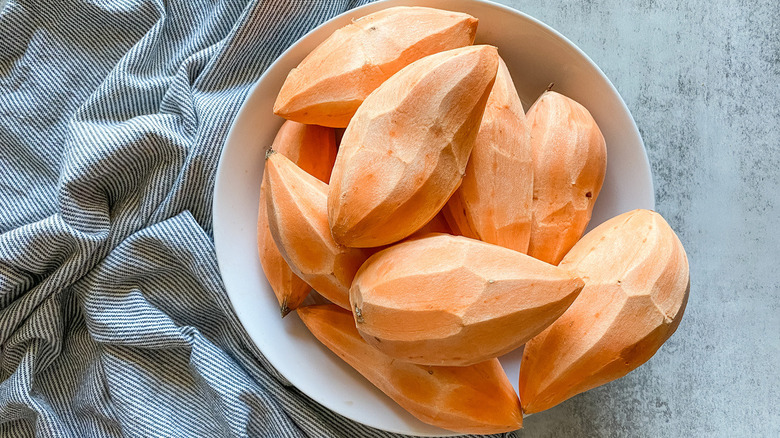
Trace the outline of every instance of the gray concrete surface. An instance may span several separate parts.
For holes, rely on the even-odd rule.
[[[620,380],[581,395],[553,409],[528,418],[521,437],[713,437],[780,437],[780,256],[780,83],[780,3],[776,0],[728,0],[679,2],[670,0],[599,0],[577,1],[505,0],[499,1],[531,15],[560,31],[583,49],[603,69],[625,99],[636,120],[646,144],[656,186],[657,209],[677,231],[688,252],[691,270],[691,291],[687,312],[676,334],[647,364]]]

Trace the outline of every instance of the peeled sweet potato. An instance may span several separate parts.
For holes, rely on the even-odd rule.
[[[441,233],[454,234],[450,228],[443,214],[439,213],[430,221],[421,228],[405,239],[401,241],[411,240],[420,237],[433,233]],[[388,248],[394,244],[390,244],[378,247],[367,248],[371,255]]]
[[[526,344],[521,365],[519,384],[521,400],[526,413],[538,412],[549,408],[577,394],[619,378],[646,362],[674,332],[680,323],[688,299],[689,277],[687,256],[681,243],[674,232],[659,214],[646,210],[635,210],[616,217],[600,225],[581,239],[559,265],[585,280],[585,287],[570,308],[547,329]]]
[[[327,219],[327,184],[308,174],[284,156],[278,153],[271,152],[266,161],[264,179],[266,187],[266,205],[270,232],[280,252],[292,271],[328,300],[345,308],[349,308],[348,292],[355,274],[369,254],[363,250],[341,246],[334,242],[330,234]]]
[[[528,248],[531,227],[533,184],[533,164],[529,132],[521,102],[504,61],[500,60],[497,76],[488,100],[481,124],[461,186],[451,197],[443,211],[452,229],[463,235],[525,253]]]
[[[431,234],[395,245],[372,256],[357,272],[350,291],[350,300],[358,330],[366,341],[384,353],[401,360],[424,365],[465,366],[496,357],[515,349],[540,332],[565,311],[583,286],[582,280],[559,268],[505,248],[464,237],[441,234]]]
[[[522,426],[520,403],[512,386],[497,359],[492,359],[467,367],[428,367],[395,360],[370,346],[362,339],[355,328],[351,313],[333,305],[301,307],[298,311],[300,318],[318,340],[411,414],[422,421],[454,432],[487,434],[507,432],[518,429]]]
[[[359,108],[344,134],[332,175],[328,203],[329,222],[334,239],[341,244],[354,247],[369,247],[385,245],[407,237],[433,218],[440,210],[461,182],[498,66],[498,55],[495,46],[470,46],[429,56],[413,63],[383,83]]]
[[[557,264],[582,235],[591,217],[592,210],[601,189],[606,170],[607,155],[604,137],[592,116],[582,105],[567,97],[555,92],[547,91],[532,105],[527,114],[528,123],[530,127],[534,166],[533,215],[528,254],[549,263]]]
[[[273,143],[272,149],[288,158],[308,173],[324,182],[328,182],[337,151],[334,129],[312,125],[305,125],[287,120],[279,130]],[[272,289],[279,302],[282,317],[298,307],[311,290],[310,286],[293,273],[277,248],[270,231],[266,209],[266,184],[261,184],[259,208],[257,226],[258,250],[262,267]]]
[[[444,215],[440,213],[438,214],[421,228],[411,235],[409,239],[422,236],[431,233],[444,233],[451,234],[453,233]]]
[[[346,127],[354,113],[368,95],[391,76],[409,64],[428,55],[472,44],[474,40],[478,19],[466,14],[422,7],[395,7],[382,10],[361,18],[338,30],[311,52],[287,77],[274,106],[274,113],[288,119],[304,123],[335,127]]]

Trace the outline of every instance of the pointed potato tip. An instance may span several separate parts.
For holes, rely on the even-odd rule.
[[[290,79],[294,76],[298,68],[292,68],[290,71],[284,81],[274,102],[273,109],[274,114],[282,117],[287,118],[287,115],[291,112],[289,107],[291,98],[295,93],[293,89],[295,82]]]
[[[467,46],[463,49],[471,49],[475,51],[486,51],[495,52],[496,56],[498,56],[498,48],[495,46],[487,44],[478,44],[480,45]]]
[[[463,14],[466,15],[465,20],[469,35],[469,39],[472,45],[475,39],[478,27],[479,21],[477,18],[467,14]]]
[[[478,45],[474,46],[470,46],[476,48],[475,51],[480,52],[480,57],[484,56],[489,59],[485,60],[491,64],[495,63],[496,74],[498,70],[500,56],[499,55],[497,47],[490,45]]]
[[[280,313],[282,318],[286,317],[292,310],[293,309],[288,308],[286,300],[285,300],[280,307]]]
[[[284,88],[282,88],[274,103],[273,110],[273,114],[281,117],[286,118],[289,112],[286,108],[288,103],[286,98],[283,94]]]
[[[280,304],[280,309],[281,317],[283,318],[289,314],[294,309],[290,309],[288,305],[288,297],[285,297]]]
[[[539,409],[536,409],[533,403],[528,401],[529,398],[535,398],[535,396],[530,396],[529,394],[525,394],[524,393],[525,397],[520,397],[521,403],[521,411],[523,415],[528,415],[536,413],[540,411]]]
[[[537,413],[543,411],[539,409],[532,405],[528,405],[530,406],[524,406],[522,410],[524,415],[529,415]]]

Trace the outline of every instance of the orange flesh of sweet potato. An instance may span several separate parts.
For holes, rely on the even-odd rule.
[[[427,223],[421,228],[411,235],[409,239],[422,236],[431,233],[443,233],[452,234],[452,231],[444,215],[440,213],[435,216]]]
[[[368,343],[390,356],[409,362],[427,365],[465,366],[502,355],[518,347],[540,332],[564,312],[582,288],[583,282],[566,271],[509,249],[467,238],[441,234],[432,234],[395,245],[372,256],[361,268],[354,279],[350,293],[350,300],[359,332]]]
[[[533,193],[533,163],[529,131],[522,105],[509,72],[504,62],[500,60],[496,81],[490,94],[471,156],[461,186],[451,197],[443,211],[452,229],[463,235],[508,248],[523,253],[527,252],[530,236],[532,210],[531,205]]]
[[[616,217],[600,225],[582,238],[559,264],[585,280],[585,287],[570,308],[547,329],[526,344],[522,361],[519,384],[521,398],[525,412],[532,413],[547,409],[577,394],[619,378],[646,362],[675,331],[681,320],[688,297],[689,277],[687,256],[681,243],[674,232],[659,214],[646,210],[635,210]]]
[[[492,359],[466,367],[433,367],[417,365],[396,360],[373,348],[362,339],[355,328],[351,313],[333,305],[301,307],[298,311],[300,318],[318,340],[406,410],[423,422],[456,432],[485,434],[506,432],[518,429],[522,426],[522,416],[518,399],[498,360]]]
[[[308,173],[326,183],[329,179],[337,151],[333,129],[312,125],[305,125],[287,120],[279,130],[273,143],[272,149],[288,158]],[[262,267],[272,289],[279,302],[282,316],[297,308],[310,292],[310,286],[293,273],[277,248],[270,231],[266,209],[266,185],[261,184],[260,198],[257,224],[258,250]]]
[[[556,92],[546,91],[529,109],[527,117],[531,132],[534,168],[533,203],[533,215],[528,254],[549,263],[558,264],[571,247],[579,240],[586,228],[605,176],[607,159],[605,140],[594,119],[584,107],[573,100]]]
[[[477,19],[466,14],[421,7],[396,7],[386,9],[363,17],[338,30],[311,52],[288,76],[274,105],[274,113],[286,118],[304,123],[335,127],[345,127],[359,106],[369,94],[395,73],[415,61],[432,54],[472,44],[476,33]]]
[[[454,234],[448,224],[446,219],[442,213],[439,213],[430,221],[421,228],[408,237],[402,240],[402,242],[410,240],[433,233],[439,233]],[[371,255],[395,245],[391,244],[378,247],[367,248],[367,250]]]
[[[461,182],[498,66],[497,50],[490,46],[472,46],[436,54],[413,63],[385,82],[366,99],[345,131],[332,175],[328,203],[329,222],[334,239],[341,244],[354,247],[371,247],[385,245],[407,237],[433,218],[441,209]]]
[[[288,264],[292,271],[327,299],[345,308],[349,308],[348,291],[355,274],[369,254],[363,250],[341,246],[334,242],[330,234],[327,219],[327,184],[310,175],[279,153],[272,153],[266,161],[264,180],[266,187],[266,204],[269,228],[280,253]]]

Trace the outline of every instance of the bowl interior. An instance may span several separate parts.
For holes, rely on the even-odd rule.
[[[214,200],[214,234],[218,263],[233,308],[253,341],[271,364],[295,386],[317,402],[342,415],[370,426],[389,431],[417,435],[435,436],[450,435],[447,431],[424,424],[407,413],[324,347],[309,333],[294,313],[281,320],[276,300],[265,278],[257,256],[256,227],[259,192],[265,154],[283,120],[272,113],[273,102],[288,72],[333,31],[354,19],[383,8],[404,5],[428,6],[468,13],[480,19],[476,43],[496,45],[511,73],[526,110],[551,82],[555,83],[554,89],[582,103],[594,116],[606,139],[609,162],[605,182],[594,210],[591,228],[609,218],[634,208],[654,208],[652,182],[647,157],[638,131],[630,114],[616,90],[596,66],[574,45],[545,25],[515,10],[488,2],[472,0],[385,0],[349,11],[323,24],[298,41],[275,62],[259,80],[238,114],[226,142],[218,168]],[[521,354],[517,351],[500,359],[511,380],[516,386]]]

